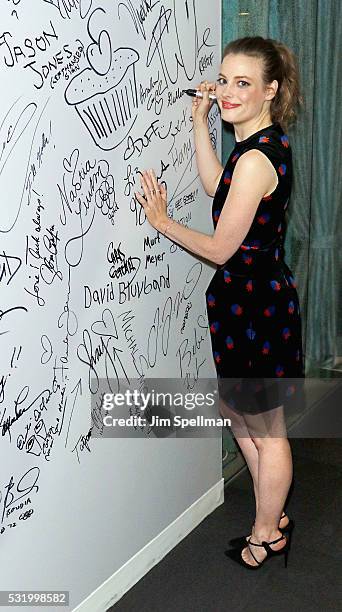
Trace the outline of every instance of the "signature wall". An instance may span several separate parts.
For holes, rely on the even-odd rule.
[[[204,293],[214,269],[157,233],[146,220],[143,210],[134,196],[142,169],[154,168],[159,180],[167,187],[169,214],[188,227],[211,233],[211,199],[204,194],[197,171],[191,117],[191,101],[181,90],[195,86],[203,79],[214,80],[220,60],[220,1],[186,0],[0,0],[0,197],[0,541],[1,589],[55,589],[70,590],[70,609],[80,602],[221,479],[221,453],[218,439],[157,439],[149,427],[138,429],[134,439],[102,439],[100,394],[119,391],[124,381],[172,377],[182,379],[183,392],[196,391],[201,377],[214,377]],[[213,146],[220,152],[220,117],[216,106],[210,112],[209,124]]]

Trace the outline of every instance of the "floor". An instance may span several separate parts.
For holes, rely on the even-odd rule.
[[[298,424],[289,437],[293,458],[294,476],[286,507],[288,514],[296,523],[286,570],[281,557],[270,560],[255,574],[235,564],[223,554],[231,537],[248,533],[254,518],[254,504],[251,479],[246,469],[229,482],[225,489],[225,502],[208,517],[184,540],[180,543],[115,605],[107,612],[190,612],[194,609],[198,612],[275,612],[301,611],[314,612],[342,610],[342,452],[341,389],[315,405],[316,392],[312,396],[310,402],[310,419]],[[341,379],[341,370],[319,373],[317,377]]]
[[[294,466],[294,477],[286,508],[288,513],[295,521],[291,550],[288,559],[288,567],[284,568],[283,557],[270,559],[258,572],[252,572],[235,564],[223,554],[230,538],[247,533],[254,519],[252,485],[249,474],[246,470],[225,488],[225,502],[209,516],[142,579],[114,606],[109,612],[189,612],[195,610],[199,612],[275,612],[287,612],[291,611],[314,612],[342,610],[342,439],[289,439],[292,451]]]

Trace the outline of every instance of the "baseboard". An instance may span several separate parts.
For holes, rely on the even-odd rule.
[[[95,591],[73,610],[73,612],[104,612],[113,605],[147,573],[150,569],[156,565],[205,518],[220,505],[224,502],[224,480],[223,478],[197,500],[150,542],[146,545],[100,586]]]

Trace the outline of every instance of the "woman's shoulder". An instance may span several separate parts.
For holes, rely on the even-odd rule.
[[[234,164],[245,152],[253,150],[258,150],[265,154],[278,169],[281,164],[285,165],[290,163],[292,157],[291,148],[288,136],[287,136],[279,123],[274,123],[271,125],[263,128],[242,141],[236,143],[230,157]]]

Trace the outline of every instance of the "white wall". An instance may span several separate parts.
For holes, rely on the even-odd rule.
[[[201,187],[195,162],[190,98],[180,95],[181,89],[215,78],[220,58],[220,1],[146,0],[12,0],[0,5],[0,178],[1,200],[0,229],[0,590],[70,590],[70,611],[96,591],[82,609],[104,610],[222,501],[221,444],[219,439],[158,438],[147,427],[128,438],[105,439],[94,406],[102,392],[117,391],[124,377],[128,385],[136,379],[178,377],[184,390],[198,388],[197,378],[215,377],[206,319],[205,290],[214,270],[161,236],[152,247],[146,241],[157,237],[132,193],[140,188],[138,170],[153,167],[168,187],[169,215],[195,229],[211,233],[211,201]],[[215,106],[211,113],[212,140],[220,149],[220,122]],[[122,323],[126,312],[131,313],[130,330]],[[157,263],[145,256],[160,255]]]

